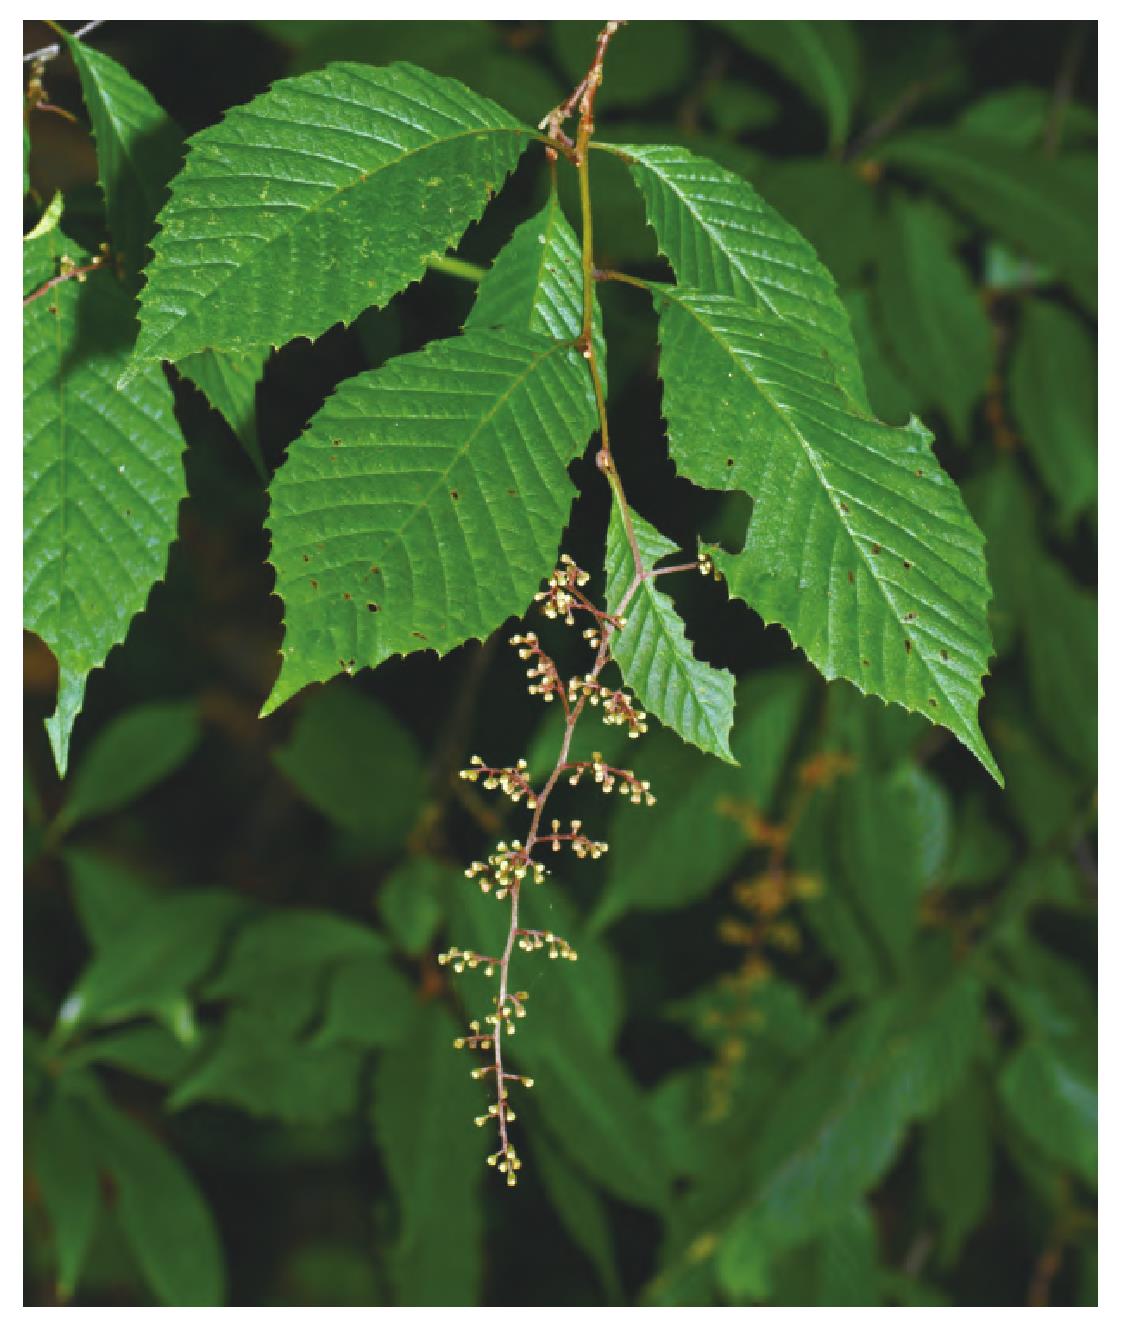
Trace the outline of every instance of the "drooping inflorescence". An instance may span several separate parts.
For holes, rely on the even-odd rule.
[[[498,1147],[486,1160],[513,1186],[521,1164],[508,1130],[516,1118],[510,1099],[510,1084],[532,1087],[533,1079],[505,1070],[502,1040],[513,1036],[526,1014],[527,992],[510,988],[510,970],[513,951],[543,952],[552,960],[576,961],[579,955],[568,941],[550,930],[521,927],[519,919],[520,889],[526,878],[542,884],[551,874],[539,855],[567,850],[578,859],[598,860],[607,853],[607,843],[587,836],[580,818],[543,820],[547,799],[559,784],[577,787],[587,777],[606,794],[617,791],[632,804],[655,804],[650,782],[606,762],[598,751],[590,759],[569,762],[568,755],[576,722],[587,707],[599,709],[605,724],[624,727],[630,739],[647,731],[646,716],[628,692],[606,686],[600,677],[609,659],[612,635],[625,624],[622,615],[602,611],[583,593],[590,576],[565,554],[535,601],[544,616],[573,626],[578,614],[592,622],[582,634],[596,652],[589,671],[565,680],[533,631],[517,634],[509,641],[525,664],[529,695],[560,704],[564,715],[561,748],[555,765],[539,790],[530,779],[528,762],[521,758],[512,766],[491,767],[475,754],[460,777],[526,806],[532,814],[526,837],[499,841],[486,859],[472,862],[464,871],[483,893],[511,903],[508,933],[499,956],[453,946],[438,956],[439,963],[457,973],[481,969],[485,976],[499,979],[489,1015],[470,1022],[470,1032],[454,1041],[454,1047],[493,1054],[491,1062],[474,1067],[470,1074],[491,1084],[488,1110],[475,1119],[480,1128],[495,1120],[498,1127]]]

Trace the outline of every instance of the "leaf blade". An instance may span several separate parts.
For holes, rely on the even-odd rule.
[[[472,637],[484,638],[509,616],[522,613],[551,565],[575,490],[565,469],[586,443],[595,423],[594,399],[586,367],[570,344],[501,330],[441,341],[343,383],[297,442],[271,485],[271,558],[286,611],[283,669],[264,711],[269,713],[304,684],[429,647],[442,654]],[[349,504],[337,493],[342,479],[349,481]]]
[[[137,361],[180,358],[209,347],[248,352],[279,346],[297,336],[316,337],[338,321],[350,322],[369,306],[379,306],[423,274],[427,257],[452,245],[513,168],[529,134],[508,112],[456,82],[400,62],[381,69],[344,63],[276,83],[269,91],[190,139],[186,166],[173,182],[142,293]]]
[[[781,623],[827,678],[844,677],[865,692],[879,694],[948,727],[998,781],[998,770],[978,726],[976,711],[991,646],[985,618],[989,592],[981,536],[952,482],[931,454],[931,436],[917,421],[897,430],[858,414],[838,388],[817,340],[729,298],[654,286],[660,317],[661,371],[672,455],[683,475],[709,489],[741,488],[756,501],[744,548],[738,554],[718,553],[733,593],[755,607],[765,621]]]
[[[717,669],[695,658],[684,625],[671,600],[657,588],[655,577],[643,581],[627,610],[623,627],[613,633],[610,650],[626,681],[650,713],[693,746],[730,764],[736,764],[729,742],[735,708],[735,680],[731,672]],[[623,516],[629,516],[645,570],[652,570],[659,560],[679,551],[678,547],[633,511],[624,514],[617,504],[612,510],[607,536],[607,607],[614,610],[627,593],[636,568]]]
[[[186,487],[182,457],[184,445],[173,411],[171,392],[159,366],[147,366],[121,391],[113,387],[127,360],[134,327],[132,302],[109,270],[97,270],[82,284],[75,278],[58,284],[24,308],[24,625],[48,643],[59,663],[59,695],[47,729],[60,775],[66,774],[71,729],[81,707],[87,677],[125,637],[132,617],[144,608],[153,584],[163,575]],[[26,291],[37,290],[57,274],[63,258],[84,265],[90,258],[55,229],[24,245]]]

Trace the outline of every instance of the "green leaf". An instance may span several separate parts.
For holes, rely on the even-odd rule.
[[[271,485],[271,556],[286,614],[283,669],[265,708],[269,713],[303,685],[424,648],[443,653],[473,637],[484,638],[509,616],[522,613],[553,561],[574,492],[565,467],[584,448],[595,423],[590,377],[578,353],[568,344],[506,330],[441,341],[344,382],[294,445]]]
[[[77,70],[92,125],[98,160],[98,180],[105,196],[107,221],[115,250],[122,253],[133,280],[146,260],[158,210],[167,195],[167,183],[177,169],[182,151],[181,131],[143,86],[132,78],[116,61],[69,35],[66,43]]]
[[[930,203],[898,199],[890,210],[879,257],[877,286],[878,304],[889,341],[896,344],[898,359],[915,384],[915,397],[943,412],[959,440],[969,440],[972,409],[985,392],[993,367],[992,329],[969,273],[950,247],[948,222]]]
[[[1089,107],[1077,104],[1055,105],[1051,92],[1045,89],[1026,85],[1017,85],[988,95],[969,106],[960,116],[959,125],[963,131],[1009,144],[1016,147],[1036,147],[1045,141],[1047,126],[1051,114],[1062,113],[1061,129],[1067,144],[1097,139],[1097,118]]]
[[[729,744],[734,711],[735,680],[728,670],[719,670],[695,658],[682,621],[669,597],[659,590],[656,578],[650,577],[642,582],[626,610],[624,626],[613,635],[610,649],[626,683],[638,697],[644,708],[688,743],[729,763],[735,763]],[[634,580],[635,565],[624,517],[629,515],[644,571],[652,571],[659,561],[679,551],[679,546],[665,537],[635,512],[624,513],[616,504],[611,511],[607,542],[607,609],[618,609]]]
[[[1031,562],[1032,606],[1026,620],[1027,662],[1034,708],[1058,750],[1083,769],[1086,779],[1095,778],[1098,740],[1097,683],[1098,666],[1098,613],[1096,595],[1078,587],[1066,570],[1049,556]]]
[[[645,203],[647,219],[656,232],[660,251],[668,258],[679,284],[707,293],[723,294],[809,330],[831,363],[839,385],[856,404],[864,403],[866,396],[848,316],[837,295],[834,282],[808,242],[756,193],[749,183],[720,166],[677,146],[616,146],[614,150],[625,157]]]
[[[195,706],[188,702],[143,705],[128,711],[109,724],[89,747],[75,773],[67,799],[58,817],[56,828],[71,829],[78,823],[119,809],[177,770],[199,744],[200,730]]]
[[[177,364],[178,371],[200,389],[211,406],[221,414],[248,456],[261,479],[265,481],[267,475],[256,431],[256,393],[269,353],[261,350],[254,353],[217,352],[209,349],[181,359]]]
[[[77,1068],[93,1064],[104,1064],[165,1086],[171,1086],[182,1077],[187,1068],[197,1059],[202,1038],[199,1034],[190,1044],[180,1041],[161,1026],[149,1024],[138,1024],[107,1034],[102,1034],[88,1042],[69,1050],[69,1064]]]
[[[81,1273],[99,1211],[101,1197],[94,1140],[83,1106],[58,1090],[51,1095],[45,1110],[31,1122],[30,1152],[32,1168],[52,1225],[58,1269],[57,1286],[59,1297],[65,1301],[72,1296]]]
[[[705,89],[703,100],[704,108],[719,132],[736,136],[764,128],[776,122],[781,114],[779,104],[772,96],[735,78],[720,78]]]
[[[105,196],[107,221],[115,249],[124,256],[131,280],[137,280],[155,230],[157,212],[168,195],[168,182],[177,171],[183,153],[182,132],[142,85],[134,80],[116,61],[71,37],[67,43],[75,63],[91,120],[97,149],[99,183]],[[205,351],[183,361],[179,369],[225,417],[262,479],[266,475],[254,428],[255,387],[262,372],[266,354],[242,355]]]
[[[556,340],[574,340],[581,334],[583,317],[583,288],[580,244],[553,191],[543,209],[517,228],[479,285],[475,301],[465,324],[466,331],[506,329],[546,336]]]
[[[529,134],[510,114],[456,82],[398,62],[380,70],[347,63],[279,82],[249,104],[229,110],[222,122],[191,137],[185,169],[173,181],[141,299],[141,329],[135,360],[180,359],[207,347],[256,352],[301,336],[315,338],[338,321],[352,322],[368,306],[381,305],[424,273],[428,255],[445,252],[477,216],[516,163]]]
[[[586,1179],[577,1172],[566,1156],[544,1137],[534,1132],[531,1138],[532,1162],[560,1222],[573,1240],[592,1262],[609,1302],[620,1303],[623,1297],[615,1261],[610,1221],[604,1203]]]
[[[811,102],[825,111],[828,123],[830,147],[840,147],[845,141],[861,82],[861,52],[853,27],[849,22],[823,21],[774,20],[770,21],[727,21],[719,24],[745,48],[774,66],[798,88]]]
[[[414,1001],[412,988],[386,955],[380,954],[347,961],[334,970],[330,983],[324,1021],[314,1040],[317,1047],[343,1042],[365,1047],[381,1047],[404,1042],[411,1021]]]
[[[399,1049],[382,1054],[376,1080],[372,1112],[373,1129],[400,1206],[400,1230],[390,1269],[398,1303],[417,1305],[474,1303],[480,1292],[484,1251],[480,1177],[493,1133],[474,1130],[473,1119],[486,1105],[481,1085],[468,1079],[469,1062],[450,1045],[458,1030],[449,1013],[434,1004],[421,1008],[409,1040]]]
[[[744,549],[738,554],[717,554],[732,593],[756,609],[767,622],[780,622],[828,680],[839,677],[951,729],[998,781],[998,770],[978,727],[977,709],[991,645],[985,617],[989,593],[981,535],[931,450],[931,434],[915,419],[903,428],[888,427],[859,413],[836,386],[817,340],[779,320],[725,297],[654,286],[660,313],[661,372],[671,452],[680,474],[708,489],[741,489],[756,501]]]
[[[160,892],[152,888],[139,874],[95,852],[76,848],[69,848],[62,853],[70,878],[72,900],[88,940],[97,950],[103,950],[116,939],[139,912],[160,899]]]
[[[461,872],[428,856],[418,855],[409,857],[386,878],[380,888],[377,903],[382,918],[399,948],[410,955],[419,955],[426,949],[441,921],[446,893],[450,884],[462,880]]]
[[[275,753],[274,762],[306,800],[340,827],[357,834],[381,853],[392,853],[400,848],[418,814],[425,787],[425,769],[416,740],[381,703],[339,682],[316,692],[302,705],[290,742]]]
[[[100,1157],[111,1173],[116,1189],[115,1212],[148,1284],[161,1303],[180,1306],[223,1306],[225,1285],[224,1264],[216,1228],[205,1200],[183,1166],[156,1137],[106,1103],[100,1102],[91,1107]]]
[[[624,1201],[661,1212],[669,1200],[669,1171],[664,1163],[658,1129],[632,1076],[616,1057],[603,1052],[588,1030],[574,1016],[554,1016],[549,1027],[537,1019],[535,997],[531,997],[529,1015],[510,1044],[525,1072],[535,1076],[536,1086],[529,1098],[535,1098],[535,1110],[590,1178]]]
[[[844,304],[848,308],[868,395],[875,416],[891,425],[905,424],[914,408],[915,400],[911,386],[899,363],[894,360],[883,334],[883,327],[877,317],[875,299],[863,289],[854,289],[844,294]]]
[[[875,190],[864,181],[856,171],[836,160],[803,158],[773,162],[756,177],[757,188],[772,205],[807,238],[840,285],[861,283],[865,267],[880,254],[881,234]]]
[[[1095,505],[1097,489],[1097,391],[1096,359],[1092,337],[1075,316],[1049,301],[1028,298],[1023,305],[1020,327],[1010,369],[1010,391],[1020,432],[1043,482],[1056,503],[1066,527]]]
[[[1071,1064],[1046,1041],[1032,1041],[1023,1045],[1008,1062],[999,1080],[999,1091],[1010,1117],[1052,1162],[1065,1165],[1075,1171],[1091,1186],[1095,1186],[1097,1173],[1097,1093],[1094,1079]]]
[[[775,1252],[816,1237],[877,1182],[891,1164],[910,1121],[934,1110],[961,1080],[981,1029],[980,989],[970,975],[962,975],[943,988],[884,997],[840,1027],[784,1087],[764,1125],[751,1173],[754,1193],[725,1235],[719,1259],[722,1277],[747,1252]]]
[[[989,1096],[982,1083],[971,1079],[939,1110],[925,1128],[921,1150],[924,1200],[940,1220],[942,1227],[941,1251],[945,1264],[950,1265],[957,1260],[965,1239],[985,1215],[990,1204],[992,1171],[992,1143]]]
[[[300,1041],[288,1025],[251,1005],[232,1008],[218,1032],[213,1048],[168,1096],[170,1109],[177,1110],[198,1101],[226,1102],[255,1116],[309,1124],[321,1124],[348,1115],[356,1109],[362,1056],[354,1047],[338,1044],[320,1046]]]
[[[372,928],[326,910],[287,909],[268,912],[240,932],[219,974],[208,984],[208,999],[236,998],[251,999],[263,994],[272,981],[289,978],[307,969],[321,970],[349,959],[386,954],[386,940]]]
[[[133,303],[109,270],[97,270],[80,283],[76,278],[60,283],[24,307],[24,625],[51,646],[59,665],[59,699],[46,727],[60,774],[65,776],[71,730],[82,703],[87,676],[124,637],[134,614],[144,607],[152,586],[165,570],[169,544],[176,534],[178,505],[185,492],[182,439],[173,412],[171,391],[158,365],[140,371],[123,391],[113,387],[127,359],[133,332]],[[90,257],[55,230],[24,246],[24,288],[28,295],[57,275],[62,257],[82,266]]]
[[[659,802],[653,810],[626,806],[612,814],[604,894],[590,922],[594,929],[604,928],[630,908],[665,909],[687,905],[701,898],[721,880],[749,841],[738,820],[741,807],[750,806],[759,813],[769,812],[799,722],[806,693],[805,675],[800,668],[759,673],[742,681],[737,691],[734,748],[741,767],[701,760],[696,750],[656,731],[649,734],[639,754],[632,761],[632,772],[650,783]]]
[[[172,893],[141,907],[95,955],[60,1011],[60,1020],[67,1025],[114,1022],[136,1014],[164,1011],[209,969],[231,924],[244,908],[243,900],[232,893],[218,888]]]
[[[1095,155],[1051,159],[960,130],[923,129],[893,137],[876,151],[877,158],[940,191],[987,228],[1034,259],[1045,263],[1065,277],[1090,310],[1096,307],[1096,182]]]

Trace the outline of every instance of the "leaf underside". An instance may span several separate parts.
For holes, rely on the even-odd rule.
[[[113,387],[128,358],[134,326],[132,301],[109,270],[97,270],[82,283],[73,279],[59,284],[24,309],[24,625],[51,646],[59,665],[58,701],[47,728],[60,774],[65,774],[72,726],[81,706],[87,676],[125,636],[132,617],[144,607],[153,584],[165,573],[169,545],[176,533],[178,504],[184,495],[183,442],[174,417],[171,393],[160,366],[145,367],[121,392]],[[80,265],[90,258],[54,229],[25,247],[25,290],[31,292],[56,275],[63,255]]]
[[[817,340],[774,316],[727,297],[655,286],[660,317],[661,371],[672,455],[681,474],[707,488],[744,490],[755,502],[743,551],[718,555],[732,590],[770,622],[780,622],[827,678],[844,677],[866,692],[903,705],[951,729],[997,779],[999,772],[978,728],[976,711],[991,646],[985,617],[989,591],[981,535],[931,451],[931,434],[914,419],[904,428],[888,427],[858,412],[844,396]]]
[[[654,577],[643,581],[627,609],[622,629],[614,633],[610,650],[626,681],[652,715],[691,744],[730,763],[735,763],[729,744],[734,711],[735,681],[732,674],[696,659],[672,600],[658,589]],[[606,569],[608,610],[617,608],[633,580],[635,564],[621,513],[613,506],[608,532]],[[662,559],[680,551],[678,547],[633,511],[629,514],[644,569],[651,570]]]
[[[589,372],[571,344],[528,333],[482,331],[443,341],[344,382],[294,445],[271,487],[271,557],[286,615],[283,670],[263,712],[269,712],[306,684],[424,648],[443,653],[473,637],[484,638],[511,615],[523,613],[539,583],[550,569],[575,491],[565,468],[582,450],[596,424]]]
[[[370,306],[381,306],[425,272],[427,256],[447,250],[482,210],[516,163],[530,133],[500,107],[457,82],[399,62],[382,68],[342,63],[277,83],[264,95],[191,138],[187,160],[162,211],[143,293],[137,359],[178,359],[207,347],[247,351],[279,346],[298,336],[316,337],[338,321],[350,322]]]

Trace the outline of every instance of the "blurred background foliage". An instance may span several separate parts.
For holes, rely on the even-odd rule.
[[[787,642],[709,582],[671,578],[701,655],[741,673],[732,769],[655,730],[629,756],[660,797],[655,810],[607,810],[608,860],[570,869],[531,900],[582,953],[577,966],[521,962],[532,1009],[516,1055],[538,1080],[521,1108],[527,1169],[516,1193],[488,1178],[475,1089],[450,1041],[487,986],[471,982],[460,1002],[433,964],[440,946],[498,940],[497,918],[460,875],[502,822],[454,774],[472,750],[495,762],[552,760],[555,748],[505,646],[470,644],[440,662],[423,654],[305,692],[266,722],[256,718],[277,666],[282,613],[265,563],[265,483],[248,451],[271,468],[339,380],[460,327],[474,287],[435,271],[380,312],[274,354],[237,437],[188,382],[175,382],[190,486],[166,578],[90,687],[66,783],[57,781],[40,720],[54,705],[54,660],[26,638],[27,1293],[29,1302],[302,1304],[469,1303],[1087,1304],[1096,1296],[1096,243],[1095,23],[638,23],[612,44],[599,103],[602,137],[679,142],[743,174],[812,241],[844,290],[877,412],[892,424],[922,414],[987,537],[996,649],[983,720],[1008,782],[1003,793],[942,730],[819,678]],[[456,77],[533,123],[566,94],[589,61],[594,23],[108,23],[90,39],[140,79],[189,134],[284,76],[335,60],[409,60]],[[631,288],[604,286],[613,434],[631,502],[685,546],[700,526],[724,542],[740,537],[748,505],[677,481],[665,453],[651,309]],[[61,187],[66,230],[92,244],[104,234],[95,162],[74,70],[63,56],[44,75],[51,100],[77,117],[32,112],[28,222]],[[594,159],[597,263],[662,277],[640,205],[616,160]],[[458,253],[484,265],[545,194],[533,150]],[[589,568],[600,564],[607,494],[587,463],[565,548]],[[552,637],[563,660],[582,661],[568,634]],[[27,50],[52,39],[30,23]]]

